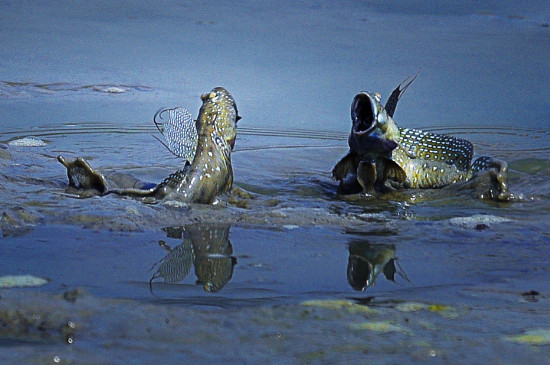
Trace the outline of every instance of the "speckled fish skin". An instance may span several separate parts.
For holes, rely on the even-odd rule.
[[[404,183],[406,188],[440,188],[450,184],[470,180],[473,174],[471,163],[474,152],[474,147],[469,141],[446,135],[430,133],[414,129],[400,128],[399,147],[392,152],[392,159],[402,167],[408,177]],[[412,154],[416,158],[410,158]]]
[[[216,197],[231,190],[233,182],[233,174],[231,162],[231,152],[235,142],[238,113],[234,99],[224,88],[217,87],[209,93],[202,96],[203,103],[197,121],[197,130],[198,134],[197,149],[192,164],[188,165],[182,169],[172,174],[157,186],[152,193],[156,199],[167,199],[179,201],[209,204],[213,203]]]
[[[380,95],[366,92],[362,92],[356,95],[351,106],[352,128],[348,141],[350,148],[349,153],[337,163],[332,172],[335,179],[340,181],[341,190],[349,176],[353,176],[362,188],[364,193],[374,193],[375,189],[383,191],[387,188],[440,188],[451,184],[470,180],[478,172],[485,169],[495,168],[494,176],[499,192],[495,199],[506,200],[511,197],[507,186],[507,163],[487,157],[480,157],[472,164],[474,148],[469,141],[447,135],[425,132],[420,130],[398,127],[392,118],[399,98],[414,79],[402,88],[403,83],[396,88],[388,100],[390,113],[380,104]]]

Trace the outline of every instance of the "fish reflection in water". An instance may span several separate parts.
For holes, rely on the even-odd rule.
[[[150,281],[151,290],[155,279],[162,278],[165,283],[173,283],[183,281],[189,274],[193,265],[198,285],[202,285],[206,292],[218,292],[228,283],[232,276],[234,267],[237,261],[233,255],[232,246],[229,239],[230,225],[210,224],[194,224],[183,227],[170,227],[165,229],[168,238],[184,239],[181,244],[173,248],[160,241],[161,246],[170,252],[164,258],[152,267],[157,269]]]
[[[395,246],[388,244],[372,244],[364,240],[356,240],[349,243],[349,254],[347,270],[347,276],[348,282],[352,288],[358,291],[362,291],[373,285],[381,272],[383,273],[387,280],[395,282],[395,274],[397,273],[406,280],[410,282],[405,273],[398,264],[396,266]]]

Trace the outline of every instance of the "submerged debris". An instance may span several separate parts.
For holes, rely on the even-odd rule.
[[[458,318],[458,312],[456,308],[450,306],[438,304],[428,304],[416,302],[407,302],[398,304],[395,308],[400,311],[405,313],[421,311],[422,310],[428,310],[426,311],[437,313],[446,318],[454,319]]]
[[[510,336],[505,339],[512,342],[534,345],[550,345],[550,329],[538,329],[534,330],[525,331],[522,335]]]
[[[47,284],[50,280],[39,277],[31,275],[9,275],[0,277],[0,288],[4,288],[27,287],[32,287],[41,286]]]
[[[395,332],[410,333],[410,331],[400,326],[392,324],[388,321],[377,321],[373,322],[352,323],[349,327],[352,329],[359,330],[367,330],[377,332],[384,332],[382,333],[391,332]]]
[[[494,224],[498,224],[510,222],[512,220],[504,217],[489,215],[477,214],[469,217],[457,217],[449,219],[449,223],[454,226],[459,226],[463,228],[480,230],[488,228]]]
[[[304,306],[318,307],[326,309],[334,310],[343,311],[350,313],[355,313],[376,314],[379,312],[366,306],[354,303],[350,301],[344,300],[311,300],[300,303]]]
[[[9,146],[20,147],[42,147],[47,145],[48,144],[44,141],[36,137],[30,136],[9,141],[8,144]]]

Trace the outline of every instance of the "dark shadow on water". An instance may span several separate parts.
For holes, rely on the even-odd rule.
[[[238,261],[233,255],[233,250],[229,237],[230,225],[224,224],[194,224],[183,227],[168,227],[164,229],[168,238],[182,239],[182,244],[172,248],[163,241],[159,241],[159,245],[169,252],[164,258],[152,267],[157,269],[150,281],[150,292],[154,294],[155,279],[163,278],[164,283],[176,283],[185,279],[193,268],[197,279],[196,284],[202,286],[206,292],[214,293],[220,291],[232,277],[234,267]]]

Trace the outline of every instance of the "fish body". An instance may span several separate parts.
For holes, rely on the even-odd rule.
[[[347,155],[338,162],[332,172],[334,178],[340,182],[340,191],[346,191],[346,186],[359,185],[362,192],[372,194],[377,191],[383,192],[398,188],[440,188],[451,184],[470,180],[480,170],[495,168],[495,177],[499,192],[497,199],[506,200],[509,196],[507,184],[507,163],[487,157],[480,157],[472,164],[474,147],[469,141],[451,136],[426,132],[420,130],[398,127],[392,118],[397,102],[414,78],[403,87],[404,82],[393,91],[384,108],[380,101],[380,95],[367,92],[362,92],[356,95],[351,106],[352,129],[348,141],[350,149]]]
[[[474,151],[473,145],[468,141],[447,135],[430,133],[414,129],[400,128],[399,146],[393,151],[391,157],[405,172],[406,178],[402,185],[406,188],[440,188],[455,183],[470,180],[473,174],[471,163]]]
[[[166,139],[165,146],[174,154],[186,160],[183,168],[171,174],[158,185],[144,183],[132,177],[118,174],[117,179],[109,179],[92,169],[87,162],[80,158],[73,161],[66,160],[60,155],[57,159],[66,167],[70,186],[79,188],[96,190],[101,195],[114,194],[138,197],[151,197],[157,199],[174,200],[187,203],[213,203],[218,196],[229,191],[233,183],[233,172],[231,162],[231,152],[235,144],[237,124],[239,117],[235,101],[226,89],[217,87],[207,94],[202,95],[203,104],[200,109],[198,118],[195,122],[185,108],[161,109],[155,114],[154,121],[157,127]],[[168,121],[162,121],[162,115],[167,112],[169,116]]]
[[[185,202],[212,203],[217,196],[230,190],[233,183],[233,174],[231,162],[231,152],[235,142],[238,114],[235,102],[229,93],[224,88],[216,88],[211,92],[202,96],[203,104],[200,110],[196,125],[198,134],[196,150],[191,164],[187,164],[184,168],[172,174],[159,184],[151,193],[156,199],[167,199]]]

